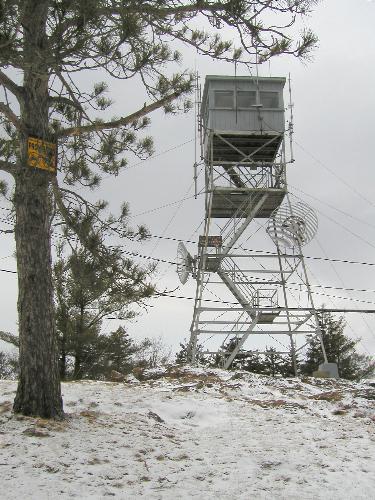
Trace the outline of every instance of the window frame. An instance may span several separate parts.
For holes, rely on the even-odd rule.
[[[210,109],[221,110],[250,110],[259,107],[266,110],[278,110],[282,109],[280,103],[280,92],[273,90],[258,90],[232,89],[213,89],[213,107]],[[254,93],[255,95],[255,102],[248,107],[238,106],[238,94],[243,92]],[[231,94],[231,106],[218,106],[216,103],[216,98],[217,94]],[[277,101],[277,106],[273,107],[265,106],[261,101],[261,94],[273,94]]]
[[[236,89],[236,108],[242,110],[248,110],[254,108],[257,104],[257,91],[255,90],[242,90]],[[238,95],[241,93],[249,93],[254,94],[255,100],[254,98],[254,103],[249,106],[240,106],[238,103]]]
[[[259,103],[262,107],[263,109],[272,110],[277,110],[281,109],[280,106],[280,93],[277,91],[259,91],[261,90],[258,91],[259,95]],[[275,94],[277,98],[277,106],[273,107],[267,106],[264,105],[261,100],[261,95],[264,94]]]
[[[231,110],[235,109],[235,94],[234,90],[226,89],[228,90],[214,89],[213,95],[213,99],[214,109],[219,109],[217,110],[224,109]],[[230,106],[217,106],[216,101],[216,96],[218,93],[222,93],[220,94],[227,93],[231,93],[232,97],[232,105]]]

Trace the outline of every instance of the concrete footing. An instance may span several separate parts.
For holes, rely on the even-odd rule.
[[[319,366],[318,370],[313,372],[313,377],[320,378],[333,378],[337,379],[339,378],[338,367],[336,363],[323,363]]]

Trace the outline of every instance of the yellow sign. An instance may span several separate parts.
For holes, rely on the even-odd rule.
[[[48,142],[41,139],[35,137],[29,136],[28,139],[28,164],[30,167],[37,168],[51,172],[55,173],[57,164],[57,147],[55,143]]]

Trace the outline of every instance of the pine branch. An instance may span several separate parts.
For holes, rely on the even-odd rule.
[[[10,333],[2,331],[0,331],[0,340],[1,340],[5,342],[13,344],[14,346],[19,347],[19,338],[16,336]]]
[[[227,5],[221,1],[213,3],[201,0],[199,0],[189,5],[178,5],[174,7],[170,5],[168,8],[148,6],[145,5],[144,12],[164,17],[171,17],[172,15],[202,13],[206,12],[211,13],[216,13],[222,11],[226,11]]]
[[[19,86],[4,73],[0,70],[0,83],[16,96],[19,100],[24,98],[23,97],[23,88]]]
[[[14,125],[17,130],[24,131],[24,128],[20,120],[8,105],[2,102],[0,102],[0,113],[1,113]]]
[[[85,247],[86,240],[83,234],[79,230],[79,229],[70,215],[68,209],[65,205],[62,198],[60,188],[57,182],[56,177],[51,182],[55,200],[60,213],[68,227],[74,231],[77,235],[83,247]]]
[[[63,104],[74,107],[75,108],[82,113],[83,109],[81,105],[78,101],[74,101],[66,97],[62,96],[50,96],[48,101],[52,104]]]
[[[129,115],[120,119],[107,122],[100,122],[78,127],[73,127],[64,129],[58,132],[57,136],[62,137],[78,135],[85,133],[95,132],[108,129],[116,129],[130,124],[153,111],[162,107],[168,104],[179,97],[182,93],[181,91],[177,91],[148,105]]]

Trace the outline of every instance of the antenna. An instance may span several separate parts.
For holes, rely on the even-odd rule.
[[[290,110],[289,130],[290,152],[291,158],[290,163],[294,163],[295,159],[294,158],[293,144],[294,124],[294,117],[293,112],[294,104],[292,100],[292,99],[291,76],[289,72],[288,82],[289,94],[289,104],[288,106]]]
[[[287,248],[294,248],[305,245],[313,239],[317,232],[318,224],[318,220],[314,210],[308,205],[300,200],[292,205],[289,201],[283,202],[278,209],[274,211],[270,218],[269,218],[266,231],[275,244],[279,244]]]
[[[191,255],[187,250],[183,242],[179,242],[177,248],[177,272],[179,279],[182,284],[185,284],[193,271],[193,263],[194,261]]]
[[[194,165],[193,167],[194,171],[193,175],[194,183],[194,194],[196,200],[197,198],[197,141],[198,127],[198,123],[200,123],[199,108],[199,103],[198,105],[199,97],[199,80],[198,71],[196,71],[195,88],[194,114],[195,118],[194,125]]]

